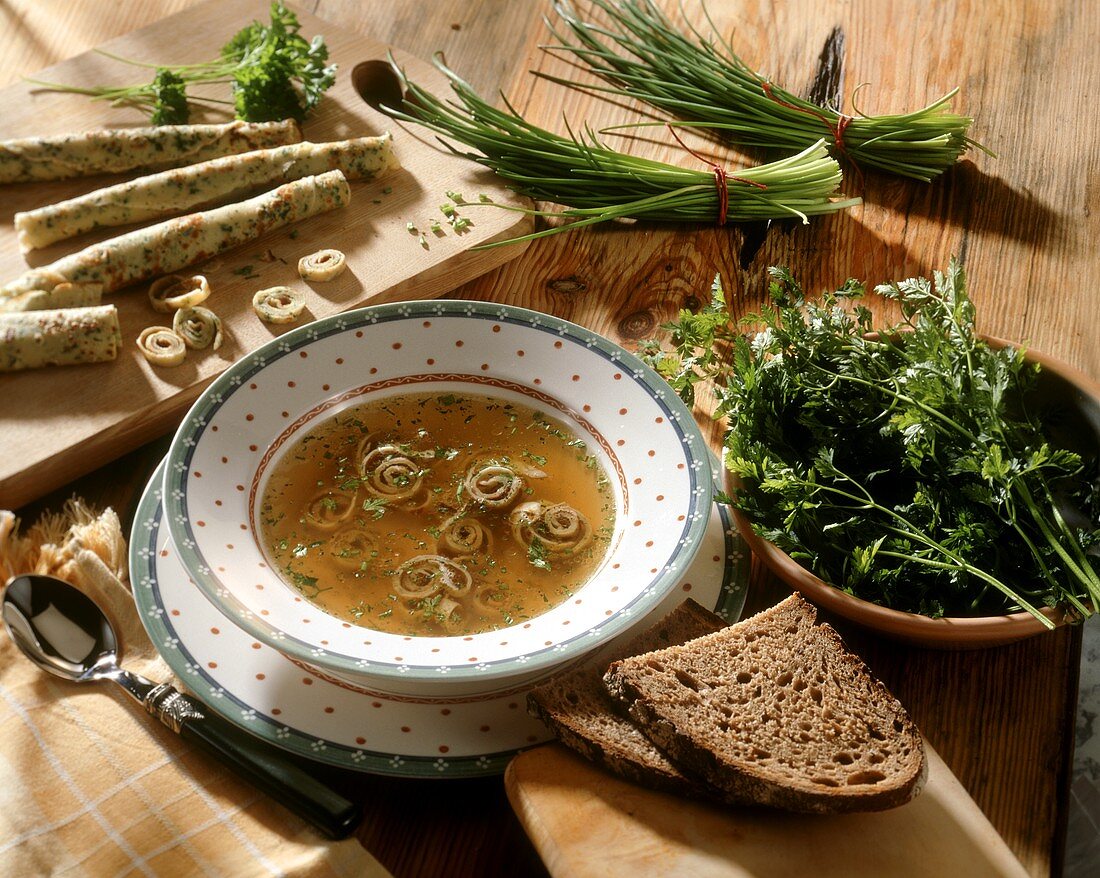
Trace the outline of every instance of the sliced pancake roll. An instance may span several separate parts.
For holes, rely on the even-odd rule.
[[[0,312],[8,311],[17,312],[91,307],[101,304],[102,284],[89,282],[72,283],[59,276],[50,277],[44,276],[40,280],[38,289],[28,290],[17,295],[5,298],[0,296]]]
[[[105,173],[115,173],[139,169],[157,169],[204,161],[222,156],[301,141],[301,132],[296,122],[289,120],[259,123],[236,121],[224,124],[186,125],[107,129],[53,136],[0,141],[0,183],[56,180]]]
[[[341,171],[331,171],[288,183],[248,200],[169,220],[101,242],[41,268],[31,270],[0,288],[0,311],[6,310],[4,299],[11,299],[29,291],[52,287],[61,282],[102,284],[104,293],[110,293],[134,283],[174,272],[242,244],[256,239],[270,231],[348,204],[351,190]]]
[[[142,177],[30,211],[17,213],[14,219],[21,249],[25,252],[94,230],[154,220],[239,198],[259,189],[339,169],[349,181],[368,180],[399,166],[389,133],[379,136],[324,143],[303,142],[218,158]]]
[[[738,624],[688,642],[613,663],[603,679],[610,693],[624,702],[638,726],[676,766],[737,799],[799,812],[828,813],[881,810],[904,804],[920,791],[927,773],[922,738],[902,706],[828,625],[816,625],[816,610],[796,594],[776,606]]]
[[[0,313],[0,373],[53,365],[91,363],[114,360],[122,342],[116,306],[105,306],[36,311],[20,313]]]

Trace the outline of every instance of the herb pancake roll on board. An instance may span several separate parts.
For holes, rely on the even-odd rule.
[[[15,215],[15,225],[23,253],[96,229],[147,221],[238,198],[261,188],[339,169],[349,181],[365,181],[399,166],[388,132],[378,137],[365,137],[326,143],[304,142],[224,157],[139,178]]]
[[[42,268],[29,271],[0,289],[0,311],[9,310],[5,302],[33,290],[50,290],[60,282],[102,284],[103,292],[110,293],[134,283],[173,272],[260,237],[270,231],[348,204],[350,200],[350,190],[344,173],[331,171],[289,183],[245,201],[173,219],[93,245]]]
[[[0,183],[54,180],[105,173],[115,173],[139,169],[163,168],[204,161],[222,156],[297,142],[301,139],[300,129],[293,119],[275,122],[234,122],[223,124],[191,125],[170,125],[124,129],[107,129],[61,135],[0,141]]]
[[[115,305],[37,311],[22,313],[0,313],[0,372],[9,372],[51,365],[67,365],[115,360],[121,343],[121,334]]]
[[[51,276],[47,274],[40,278],[36,289],[31,289],[10,297],[0,297],[0,312],[36,311],[92,307],[100,304],[102,295],[102,283],[73,283],[58,275]]]

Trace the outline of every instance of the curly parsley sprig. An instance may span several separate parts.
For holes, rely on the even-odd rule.
[[[188,86],[199,84],[232,84],[233,107],[238,118],[253,122],[274,121],[291,118],[301,121],[318,104],[323,94],[335,81],[336,66],[327,64],[329,50],[320,34],[307,41],[300,33],[301,27],[296,15],[279,2],[272,2],[270,23],[253,22],[234,35],[223,47],[217,59],[199,64],[174,66],[144,64],[100,50],[100,54],[136,66],[155,68],[154,78],[150,83],[116,87],[107,86],[81,87],[30,79],[26,80],[50,90],[88,95],[93,99],[134,106],[150,112],[153,124],[185,124],[190,119],[190,102],[224,104],[228,101],[187,94]]]
[[[1095,461],[1054,445],[1044,429],[1043,399],[1034,390],[1039,368],[1014,347],[996,349],[979,338],[962,267],[953,260],[947,272],[877,287],[876,292],[901,304],[902,323],[875,329],[870,311],[858,302],[866,291],[856,280],[812,303],[785,269],[772,269],[771,305],[744,320],[757,328],[750,335],[730,316],[717,281],[710,304],[698,314],[684,311],[672,325],[674,351],[649,343],[646,357],[689,402],[699,381],[713,381],[717,400],[714,416],[728,418],[725,464],[742,481],[735,500],[760,534],[828,582],[858,597],[896,609],[933,616],[994,614],[1026,610],[1050,626],[1040,607],[1066,606],[1087,617],[1100,605],[1100,560],[1088,550],[1100,542],[1100,475]]]

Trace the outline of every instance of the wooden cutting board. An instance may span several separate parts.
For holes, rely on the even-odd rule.
[[[191,352],[182,367],[158,370],[145,362],[133,343],[142,328],[169,322],[148,305],[144,284],[105,298],[119,307],[124,345],[115,363],[44,369],[0,376],[0,508],[15,508],[169,430],[204,387],[238,358],[289,328],[262,324],[250,310],[255,290],[285,283],[308,293],[307,318],[319,318],[362,304],[435,297],[519,255],[524,244],[473,252],[474,245],[524,234],[532,225],[525,214],[483,206],[462,212],[474,223],[464,234],[432,234],[428,223],[445,220],[439,209],[453,190],[474,201],[483,193],[497,203],[520,204],[501,182],[483,169],[442,149],[426,130],[399,126],[366,104],[352,85],[352,70],[361,62],[383,62],[389,47],[296,9],[306,37],[322,33],[339,68],[337,82],[303,127],[306,140],[325,141],[392,131],[402,169],[371,183],[353,184],[351,206],[273,233],[194,269],[208,276],[214,291],[208,304],[223,319],[227,339],[219,351]],[[268,20],[268,0],[212,0],[101,46],[109,52],[146,63],[190,63],[211,59],[234,33],[254,19]],[[82,96],[41,91],[23,82],[0,91],[0,140],[99,128],[148,124],[141,111],[94,102]],[[29,266],[19,252],[13,225],[14,213],[58,201],[123,178],[100,178],[4,186],[0,200],[0,283],[20,275]],[[35,78],[79,85],[140,83],[150,72],[89,52],[40,72]],[[345,251],[350,269],[332,283],[308,285],[295,272],[298,258],[327,246]],[[429,64],[394,49],[395,56],[412,77],[443,94],[446,80]],[[29,254],[38,266],[110,235],[100,233]],[[426,249],[406,227],[411,221],[426,235]],[[226,121],[227,117],[210,114],[192,121]]]
[[[794,875],[824,878],[940,878],[944,876],[1023,878],[1027,873],[939,756],[928,747],[929,777],[923,792],[909,804],[886,812],[825,817],[787,814],[761,809],[719,808],[640,788],[605,772],[563,747],[555,743],[522,753],[510,763],[505,778],[509,800],[553,878],[666,878],[679,875],[697,878],[789,878]]]

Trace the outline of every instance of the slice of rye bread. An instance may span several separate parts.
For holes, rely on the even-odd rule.
[[[619,714],[625,710],[609,696],[602,682],[602,674],[611,660],[683,643],[696,637],[719,630],[727,623],[689,598],[659,622],[609,654],[587,662],[575,669],[532,690],[527,699],[528,710],[547,725],[563,743],[590,760],[631,781],[647,787],[685,795],[721,795],[681,773],[630,720]]]
[[[627,704],[630,715],[671,762],[736,798],[797,812],[835,813],[889,809],[909,801],[922,787],[927,773],[921,736],[904,709],[828,624],[816,625],[816,609],[796,594],[756,616],[689,643],[614,662],[603,679],[610,693]]]

